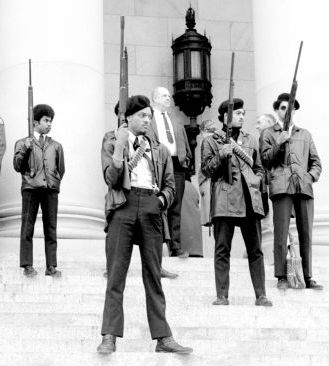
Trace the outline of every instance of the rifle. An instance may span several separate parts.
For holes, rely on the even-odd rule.
[[[226,139],[226,143],[229,144],[231,143],[232,125],[233,114],[234,104],[233,98],[234,86],[233,76],[234,70],[234,64],[235,54],[236,53],[232,52],[231,65],[230,83],[229,94],[228,113],[227,122]],[[233,184],[232,173],[232,159],[231,155],[227,155],[227,166],[228,182],[231,186]]]
[[[125,20],[124,16],[120,17],[121,24],[121,28],[120,51],[120,83],[119,96],[118,119],[118,127],[123,123],[125,123],[125,116],[126,108],[128,97],[128,56],[127,49],[124,45],[124,34]]]
[[[28,135],[32,140],[34,136],[34,123],[33,102],[33,89],[32,85],[31,66],[31,59],[29,59],[29,75],[28,96]],[[30,176],[32,179],[35,175],[35,158],[33,152],[33,139],[31,149],[29,160],[30,172]]]
[[[301,41],[300,44],[298,56],[293,79],[289,99],[287,110],[285,116],[283,127],[283,131],[288,131],[290,125],[292,112],[294,108],[295,101],[297,88],[298,84],[296,79],[300,58],[303,45],[303,41]]]

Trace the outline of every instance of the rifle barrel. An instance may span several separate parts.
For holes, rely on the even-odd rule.
[[[294,75],[294,79],[292,80],[296,80],[297,73],[299,65],[301,54],[303,45],[303,41],[301,41],[300,44],[298,56],[296,66]]]

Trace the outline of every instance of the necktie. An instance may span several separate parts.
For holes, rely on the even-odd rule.
[[[134,150],[135,150],[139,149],[137,148],[140,147],[139,141],[137,135],[134,141],[133,146]]]
[[[174,142],[173,137],[170,130],[168,121],[164,112],[162,114],[165,126],[167,137],[169,143],[173,143]]]
[[[42,148],[44,147],[45,139],[44,140],[44,135],[40,134],[39,138],[39,142]]]

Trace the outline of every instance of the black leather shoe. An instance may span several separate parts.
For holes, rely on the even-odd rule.
[[[183,249],[177,249],[179,250],[175,250],[171,252],[171,257],[178,257],[182,259],[185,259],[189,257],[189,253],[186,251],[181,250]]]
[[[272,302],[270,300],[269,301],[265,295],[261,295],[263,296],[260,296],[256,299],[255,304],[256,306],[260,306],[269,307],[273,306]]]
[[[174,279],[178,277],[178,274],[174,273],[172,273],[168,271],[161,267],[161,278],[165,278]]]
[[[182,354],[189,354],[193,352],[193,349],[189,347],[184,347],[180,345],[175,341],[173,337],[161,337],[163,338],[158,338],[157,343],[155,350],[155,352],[175,353]]]
[[[316,283],[316,281],[312,280],[308,280],[310,281],[306,281],[306,288],[309,289],[319,290],[323,290],[323,286]]]
[[[103,354],[110,354],[116,351],[116,336],[114,336],[110,334],[107,334],[103,336],[101,344],[97,347],[97,352]]]
[[[288,289],[288,281],[286,279],[282,278],[280,279],[279,279],[277,284],[277,288],[281,290],[284,290]]]
[[[51,266],[46,269],[45,274],[47,276],[57,277],[61,277],[61,271],[57,270],[55,267]]]
[[[23,272],[25,276],[29,277],[33,277],[37,275],[37,271],[32,267],[34,266],[25,266],[24,268],[24,272]]]
[[[229,305],[229,301],[226,297],[222,295],[222,296],[217,297],[215,301],[212,302],[212,305]]]

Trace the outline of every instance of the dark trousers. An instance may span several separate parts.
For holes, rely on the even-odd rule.
[[[162,289],[160,269],[161,265],[163,236],[162,229],[162,220],[160,210],[160,201],[154,194],[145,190],[132,190],[126,193],[127,202],[124,206],[116,210],[112,216],[107,237],[107,266],[108,276],[101,334],[111,334],[119,337],[123,336],[124,323],[123,304],[123,295],[134,242],[134,234],[138,231],[141,238],[139,245],[142,265],[142,274],[146,297],[147,316],[152,339],[168,336],[171,336],[171,331],[165,316],[165,297]]]
[[[181,214],[182,202],[185,189],[185,171],[175,171],[174,174],[175,183],[176,191],[172,205],[169,208],[167,213],[169,229],[171,239],[170,242],[170,250],[175,252],[181,249],[181,234],[180,230],[181,226]]]
[[[57,267],[57,222],[58,200],[58,192],[48,189],[33,189],[22,191],[22,207],[21,224],[20,247],[20,266],[24,267],[28,265],[33,266],[33,240],[34,228],[39,206],[41,204],[43,226],[45,241],[46,267],[52,266]]]
[[[300,254],[302,259],[302,266],[305,280],[309,280],[312,276],[312,230],[314,214],[314,199],[301,195],[291,195],[283,194],[272,197],[273,211],[274,237],[274,255],[275,277],[286,277],[287,239],[292,209],[294,206],[300,250]]]
[[[230,254],[231,250],[231,245],[234,232],[235,226],[240,226],[242,235],[244,240],[248,256],[249,269],[254,290],[257,298],[262,295],[266,295],[265,284],[265,274],[263,256],[261,248],[261,227],[260,220],[253,215],[249,215],[247,218],[241,218],[219,217],[213,220],[214,225],[215,247],[214,263],[215,269],[215,277],[217,297],[222,296],[228,297],[229,289]]]

